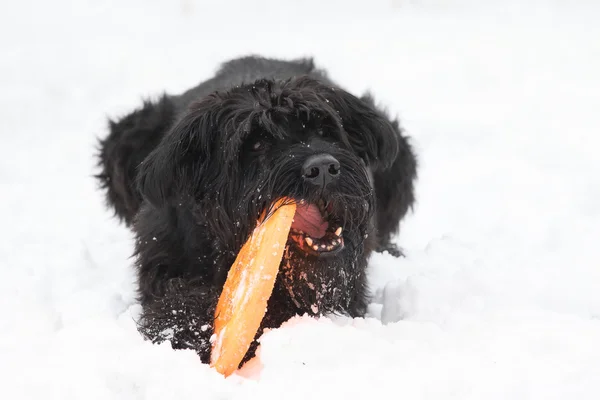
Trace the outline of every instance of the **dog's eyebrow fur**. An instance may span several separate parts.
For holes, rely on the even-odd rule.
[[[343,126],[339,111],[334,109],[327,98],[320,94],[316,89],[322,85],[317,81],[311,78],[303,76],[282,81],[258,80],[251,84],[236,87],[227,92],[215,94],[219,101],[219,110],[215,116],[216,124],[223,126],[223,146],[226,150],[225,158],[228,162],[235,160],[238,155],[237,151],[250,134],[259,130],[263,134],[267,135],[279,140],[283,140],[291,137],[289,129],[294,120],[306,124],[310,123],[319,125],[323,124],[327,125],[328,131],[346,146],[350,146],[348,139],[343,133]]]

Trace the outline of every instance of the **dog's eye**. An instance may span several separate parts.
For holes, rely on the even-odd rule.
[[[255,134],[248,138],[245,145],[249,152],[254,154],[258,154],[263,153],[268,150],[271,143],[271,139],[265,135],[258,133],[260,134]]]
[[[262,153],[269,149],[270,144],[271,144],[269,140],[264,138],[259,138],[261,139],[255,139],[254,141],[250,142],[250,148],[253,153]]]
[[[266,145],[264,141],[262,140],[256,140],[252,145],[252,150],[255,151],[259,151],[264,149]]]
[[[330,139],[333,137],[332,134],[331,130],[330,130],[326,128],[318,128],[316,132],[319,137],[324,138]]]

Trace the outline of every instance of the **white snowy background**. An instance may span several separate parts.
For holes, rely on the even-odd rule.
[[[4,399],[400,399],[600,399],[600,119],[600,6],[593,1],[335,0],[203,2],[166,0],[102,1],[2,1],[0,9],[0,397]],[[404,223],[398,240],[408,257],[374,256],[369,267],[374,300],[368,319],[295,319],[263,336],[259,359],[227,380],[199,361],[194,353],[143,342],[134,325],[139,309],[135,302],[131,234],[114,220],[94,182],[96,138],[106,136],[106,118],[122,115],[140,104],[142,97],[181,92],[211,75],[223,60],[252,53],[289,58],[311,56],[354,94],[371,89],[378,101],[400,117],[421,159],[417,206]]]

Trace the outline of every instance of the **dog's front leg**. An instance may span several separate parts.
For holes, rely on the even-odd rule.
[[[214,315],[215,308],[218,301],[219,292],[213,287],[199,285],[195,282],[181,279],[170,279],[167,284],[163,294],[154,297],[149,301],[143,303],[143,311],[139,329],[143,335],[154,343],[158,343],[169,340],[174,349],[191,349],[196,351],[204,363],[208,363],[210,359],[211,344],[210,339],[213,333]]]

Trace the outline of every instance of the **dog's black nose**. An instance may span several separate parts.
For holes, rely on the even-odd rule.
[[[309,157],[302,166],[302,176],[306,181],[318,186],[325,187],[340,175],[340,162],[330,154],[318,154]]]

